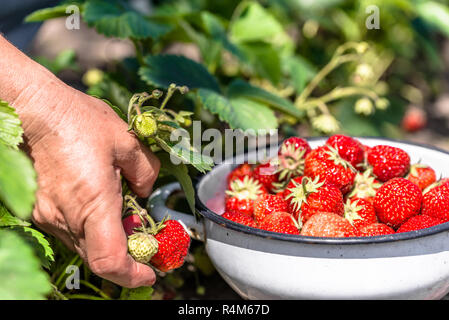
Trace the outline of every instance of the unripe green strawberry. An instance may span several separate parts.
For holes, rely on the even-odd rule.
[[[136,116],[133,122],[133,124],[132,129],[136,132],[139,137],[143,137],[146,138],[154,136],[157,132],[157,123],[152,114],[147,112],[146,112]]]
[[[154,236],[144,233],[139,232],[132,235],[128,237],[128,250],[130,254],[137,262],[144,263],[148,263],[151,259],[158,251],[158,242]]]

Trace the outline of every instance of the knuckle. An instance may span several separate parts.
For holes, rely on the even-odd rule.
[[[40,226],[45,225],[47,221],[44,217],[39,210],[34,210],[32,216],[32,220],[36,225]]]
[[[135,136],[131,136],[129,140],[128,141],[128,150],[133,154],[134,154],[138,153],[141,149],[141,145],[139,141]]]
[[[112,275],[116,274],[119,269],[120,271],[120,267],[115,260],[111,257],[106,257],[102,258],[96,258],[89,261],[89,258],[88,260],[88,264],[92,272],[98,275],[103,276]]]

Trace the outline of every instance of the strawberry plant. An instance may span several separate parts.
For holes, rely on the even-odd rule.
[[[180,103],[173,104],[175,109],[182,105],[188,106],[195,119],[210,127],[216,127],[223,123],[232,129],[253,130],[286,129],[307,119],[317,133],[329,133],[340,130],[340,124],[331,112],[331,107],[335,102],[352,97],[363,98],[373,105],[372,109],[385,109],[389,102],[374,90],[375,81],[368,85],[347,84],[328,90],[322,90],[333,71],[344,65],[365,63],[366,58],[378,54],[368,43],[350,41],[336,48],[329,61],[320,71],[305,68],[303,58],[296,53],[300,46],[288,33],[287,26],[282,24],[274,12],[255,1],[246,1],[234,6],[228,6],[226,12],[214,10],[212,4],[204,4],[204,8],[185,1],[169,2],[158,6],[151,12],[140,12],[125,1],[86,0],[82,1],[65,1],[59,6],[40,10],[29,15],[25,21],[35,22],[66,15],[64,8],[69,5],[78,5],[83,19],[86,24],[105,36],[129,39],[135,46],[135,56],[117,63],[116,71],[103,74],[93,82],[89,81],[88,92],[106,99],[125,112],[127,107],[126,102],[133,92],[150,91],[154,88],[167,89],[171,83],[188,87],[190,91]],[[185,55],[167,54],[164,49],[176,43],[193,43],[201,59],[191,59]]]
[[[31,162],[25,154],[17,148],[23,142],[21,123],[14,109],[6,102],[0,100],[0,229],[0,296],[4,299],[43,299],[51,290],[51,285],[48,276],[41,267],[48,269],[54,260],[54,253],[46,237],[26,220],[30,218],[35,199],[35,192],[37,188],[36,176]]]

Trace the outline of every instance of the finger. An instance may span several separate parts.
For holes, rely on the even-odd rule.
[[[39,228],[40,229],[47,233],[52,235],[61,241],[70,251],[77,252],[76,248],[75,248],[73,239],[65,232],[61,230],[56,229],[52,226],[38,223],[32,217],[32,220]]]
[[[37,198],[31,219],[33,223],[45,232],[54,236],[63,242],[63,243],[70,251],[75,251],[74,243],[68,232],[62,213],[56,208],[51,200],[42,193],[38,191]]]
[[[129,187],[140,197],[148,197],[150,194],[154,183],[157,177],[159,171],[160,165],[159,159],[147,148],[131,133],[127,133],[124,138],[116,139],[116,144],[115,165],[121,168],[122,173],[128,182]]]
[[[87,257],[87,262],[92,271],[101,277],[125,287],[132,288],[143,286],[149,286],[153,285],[156,279],[155,273],[149,266],[135,262],[132,257],[128,254],[127,247],[127,239],[121,221],[121,199],[118,194],[114,200],[106,202],[104,206],[99,206],[97,211],[89,215],[84,226],[85,237],[83,246]],[[116,208],[119,210],[111,210],[111,208]]]

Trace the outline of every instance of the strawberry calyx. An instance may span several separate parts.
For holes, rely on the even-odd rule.
[[[279,181],[289,181],[291,178],[302,175],[304,171],[305,155],[307,150],[302,148],[296,148],[294,144],[283,144],[277,157],[271,161],[271,165],[276,167],[275,173],[279,174],[278,177]]]
[[[369,198],[374,197],[377,191],[381,186],[382,184],[376,181],[376,180],[372,173],[372,169],[368,169],[361,173],[357,173],[354,182],[354,186],[353,190],[349,193],[348,198],[358,197],[359,198]]]
[[[355,220],[362,220],[362,218],[358,213],[359,211],[363,209],[363,207],[358,205],[358,200],[352,201],[348,199],[344,206],[344,218],[347,219],[353,226]]]
[[[125,212],[138,215],[141,221],[141,227],[133,228],[136,232],[128,236],[127,241],[128,250],[131,256],[138,262],[148,264],[151,259],[159,250],[159,245],[155,236],[164,226],[165,217],[160,224],[156,224],[152,218],[151,218],[146,209],[142,208],[138,203],[135,196],[128,194],[124,198],[125,202],[124,207]],[[149,222],[149,227],[146,227],[146,222]]]
[[[262,184],[257,180],[247,176],[242,179],[235,179],[229,183],[230,189],[225,191],[226,195],[237,198],[240,200],[245,199],[256,200],[264,193],[262,188]]]
[[[419,168],[425,169],[423,168],[428,168],[430,167],[426,165],[418,162],[410,166],[410,170],[406,177],[407,178],[411,176],[418,177],[419,175],[419,174],[417,170]]]
[[[295,211],[299,211],[303,204],[303,203],[307,203],[307,199],[310,194],[318,191],[318,189],[324,185],[324,182],[320,182],[319,175],[313,180],[308,177],[303,177],[301,183],[291,179],[291,183],[295,186],[287,189],[291,192],[286,196],[286,200],[289,200]]]
[[[328,150],[325,151],[325,153],[329,155],[328,160],[334,161],[335,165],[340,165],[344,167],[345,169],[349,168],[349,169],[354,172],[358,171],[351,165],[351,163],[344,159],[340,156],[338,150],[332,146],[328,145],[327,146]]]

